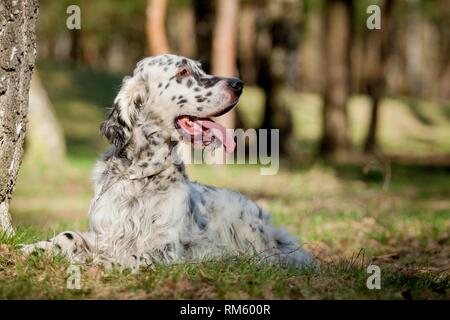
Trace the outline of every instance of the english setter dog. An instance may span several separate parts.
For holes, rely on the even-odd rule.
[[[226,149],[234,149],[234,139],[224,128],[209,118],[225,114],[236,105],[243,90],[243,82],[236,78],[219,77],[206,74],[198,62],[179,56],[166,54],[159,56],[145,58],[138,63],[132,76],[125,77],[112,109],[101,126],[101,131],[111,143],[111,147],[96,164],[93,174],[94,196],[90,206],[88,232],[65,231],[51,239],[24,246],[22,251],[28,254],[37,249],[62,254],[75,263],[102,263],[107,262],[131,268],[159,263],[163,264],[188,261],[197,261],[235,255],[257,256],[270,262],[283,263],[300,266],[314,262],[311,255],[298,246],[295,239],[282,228],[276,228],[271,225],[269,213],[239,193],[191,182],[186,175],[184,164],[174,160],[173,153],[179,141],[188,139],[203,146],[220,141]]]

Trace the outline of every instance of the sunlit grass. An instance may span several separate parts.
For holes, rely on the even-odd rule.
[[[184,263],[167,266],[157,265],[149,269],[142,269],[137,273],[133,273],[129,270],[106,270],[100,267],[80,266],[80,280],[81,288],[74,290],[67,287],[68,269],[69,263],[60,257],[51,257],[36,253],[26,259],[9,246],[0,245],[0,299],[7,299],[119,299],[256,299],[330,299],[367,298],[372,299],[385,298],[444,298],[449,286],[449,276],[444,274],[426,272],[392,266],[382,267],[382,288],[378,290],[369,290],[366,286],[368,261],[363,250],[349,257],[322,263],[318,266],[301,268],[291,268],[269,265],[259,259],[238,257],[195,263]],[[6,241],[9,245],[22,241],[21,230],[14,239]],[[2,243],[6,238],[0,237]]]

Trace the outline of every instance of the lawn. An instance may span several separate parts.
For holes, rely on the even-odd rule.
[[[12,216],[18,231],[15,237],[0,236],[0,298],[55,299],[65,298],[138,299],[186,298],[241,299],[254,298],[313,299],[450,298],[450,166],[439,163],[426,165],[412,161],[394,161],[367,159],[338,164],[312,159],[311,153],[315,148],[320,126],[320,100],[311,95],[289,93],[286,101],[291,101],[299,147],[305,156],[294,162],[284,163],[277,175],[261,177],[258,166],[232,165],[220,168],[192,164],[188,169],[192,180],[238,190],[272,211],[274,225],[284,225],[302,240],[304,246],[316,256],[318,268],[292,269],[266,265],[254,258],[230,257],[223,260],[155,267],[135,274],[125,270],[107,270],[90,266],[81,266],[81,290],[71,290],[66,287],[68,262],[59,257],[51,258],[37,254],[25,259],[17,251],[18,245],[45,238],[66,229],[83,230],[87,228],[87,210],[91,196],[90,172],[96,157],[106,145],[98,133],[98,126],[121,81],[121,75],[111,75],[50,64],[40,63],[39,69],[65,133],[68,150],[68,164],[63,168],[49,168],[24,162],[12,203]],[[448,106],[404,99],[388,99],[383,106],[380,134],[383,149],[390,154],[416,156],[450,154],[450,122]],[[366,97],[353,97],[350,106],[352,142],[356,148],[360,146],[367,121],[368,103]],[[258,125],[262,96],[258,90],[251,88],[245,91],[239,111],[248,126]],[[369,290],[366,285],[368,264],[377,264],[381,269],[381,290]]]

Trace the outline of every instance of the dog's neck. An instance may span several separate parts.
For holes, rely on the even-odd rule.
[[[137,121],[130,133],[130,137],[120,153],[116,156],[109,158],[106,155],[106,160],[111,160],[114,167],[119,170],[121,177],[136,181],[139,180],[151,181],[157,184],[161,184],[160,180],[164,179],[171,183],[186,178],[185,173],[184,165],[177,156],[176,149],[178,142],[172,139],[172,131],[162,126],[160,122],[150,121],[141,122]],[[167,183],[161,186],[166,187]],[[109,152],[114,154],[114,151]]]

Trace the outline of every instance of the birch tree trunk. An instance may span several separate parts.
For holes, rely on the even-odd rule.
[[[214,31],[212,65],[212,71],[213,75],[231,77],[236,76],[236,48],[237,34],[238,20],[239,0],[218,0],[217,19]],[[231,110],[231,111],[217,119],[217,121],[227,128],[234,129],[236,117],[235,110]]]
[[[19,169],[23,152],[23,144],[27,120],[29,88],[36,55],[36,45],[35,26],[38,14],[38,0],[8,0],[0,2],[0,229],[10,234],[14,233],[9,212],[9,205]]]

